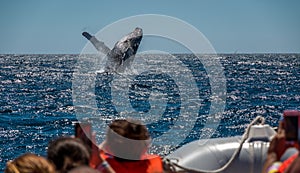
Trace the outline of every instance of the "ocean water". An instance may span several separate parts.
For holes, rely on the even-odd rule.
[[[99,143],[103,140],[105,132],[97,122],[102,121],[106,124],[112,119],[138,113],[140,117],[134,117],[142,120],[147,124],[154,142],[151,151],[164,156],[186,143],[205,137],[224,137],[242,135],[249,122],[259,115],[264,116],[268,124],[276,126],[283,110],[288,109],[300,109],[300,54],[225,54],[217,56],[224,79],[219,80],[225,87],[224,102],[224,110],[218,117],[218,121],[214,124],[210,124],[210,114],[212,110],[214,100],[213,85],[209,71],[199,58],[189,54],[177,54],[173,56],[181,63],[159,62],[165,55],[159,55],[159,59],[152,55],[143,55],[152,60],[146,63],[158,65],[163,69],[170,69],[170,74],[151,71],[140,73],[136,72],[132,74],[119,74],[115,76],[103,75],[89,76],[94,78],[92,92],[86,92],[85,88],[89,87],[83,80],[79,79],[78,69],[80,55],[0,55],[0,170],[3,171],[6,162],[26,152],[31,152],[45,156],[48,142],[53,139],[63,135],[74,135],[72,122],[87,117],[95,122],[93,128],[97,131]],[[89,94],[94,98],[95,105],[87,105],[84,110],[95,110],[93,114],[82,114],[82,110],[78,112],[76,106],[83,104]],[[184,71],[182,72],[172,67],[181,66]],[[127,82],[131,82],[125,87],[121,85]],[[169,136],[163,136],[170,131]]]

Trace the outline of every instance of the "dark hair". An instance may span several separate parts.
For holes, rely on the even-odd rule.
[[[107,145],[114,156],[119,159],[130,160],[140,160],[142,155],[147,151],[150,141],[150,136],[148,131],[145,125],[144,125],[139,121],[135,120],[117,119],[119,120],[114,120],[109,126],[107,133],[106,139]]]
[[[77,167],[68,172],[69,173],[101,173],[99,171],[88,166],[80,166],[78,167]]]
[[[66,137],[61,137],[49,143],[47,155],[48,159],[53,162],[56,167],[56,170],[61,173],[64,173],[76,167],[84,165],[89,165],[89,161],[90,159],[91,153],[81,140],[76,138]]]
[[[118,134],[122,136],[130,139],[139,140],[146,140],[150,138],[150,137],[149,133],[145,125],[144,125],[139,121],[135,120],[117,119],[119,120],[114,120],[109,126],[109,128]],[[110,135],[110,132],[112,131],[108,131],[108,135]]]

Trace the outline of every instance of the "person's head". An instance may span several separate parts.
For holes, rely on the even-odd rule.
[[[69,173],[101,173],[99,171],[88,166],[80,166],[78,167],[77,167],[68,172]]]
[[[85,145],[82,141],[76,138],[67,137],[64,137],[57,139],[49,143],[47,155],[48,159],[53,162],[56,168],[57,172],[64,173],[70,170],[79,166],[88,165],[89,165],[89,162],[91,154],[87,147]]]
[[[105,149],[111,154],[118,158],[122,159],[133,160],[137,160],[141,159],[141,157],[148,149],[150,142],[150,135],[145,125],[144,125],[139,121],[134,120],[118,119],[119,120],[115,120],[110,124],[106,134]]]
[[[34,155],[36,154],[27,153],[20,156],[12,161],[7,162],[5,173],[55,173],[55,169],[53,165],[46,159],[40,156]]]

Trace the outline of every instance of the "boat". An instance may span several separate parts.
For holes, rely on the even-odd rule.
[[[267,151],[272,138],[276,133],[275,129],[267,124],[264,124],[264,118],[259,116],[253,121],[249,125],[244,134],[245,135],[223,138],[203,139],[189,143],[179,148],[169,155],[165,157],[164,161],[166,169],[167,169],[171,172],[177,172],[218,173],[260,173],[267,155]],[[284,160],[293,154],[298,151],[294,149],[290,149],[282,156],[281,160]],[[255,124],[260,121],[260,124]]]

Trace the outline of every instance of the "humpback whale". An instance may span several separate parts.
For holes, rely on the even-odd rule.
[[[130,68],[131,62],[132,62],[134,58],[141,41],[143,36],[143,32],[142,29],[137,27],[131,32],[122,38],[122,39],[115,43],[113,49],[111,49],[102,42],[97,39],[96,37],[91,35],[87,32],[83,32],[82,35],[89,40],[98,51],[106,55],[107,59],[104,71],[107,72],[123,72],[126,68]]]

